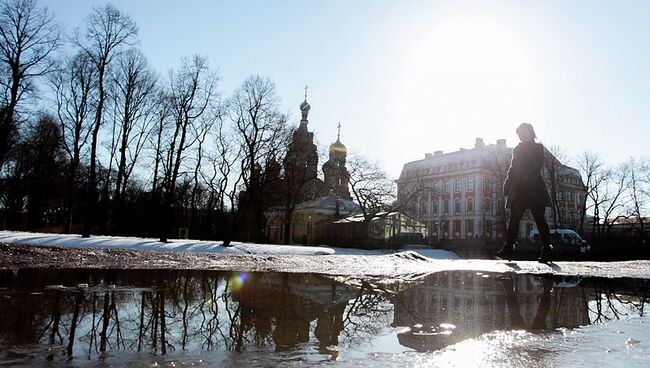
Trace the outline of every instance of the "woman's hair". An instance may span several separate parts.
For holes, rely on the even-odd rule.
[[[527,129],[531,134],[533,139],[536,139],[537,137],[535,131],[533,127],[530,123],[523,123],[519,125],[516,130],[516,133],[519,134],[519,132],[525,129]]]

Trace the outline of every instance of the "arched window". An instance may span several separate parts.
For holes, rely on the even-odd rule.
[[[449,200],[445,199],[443,202],[443,212],[444,214],[448,214],[449,212]]]
[[[470,214],[473,213],[474,201],[472,197],[468,197],[466,200],[466,213]]]
[[[486,214],[491,214],[492,212],[492,202],[490,198],[486,198],[484,199],[483,208],[483,212]]]
[[[454,202],[454,210],[455,214],[460,214],[461,210],[461,203],[460,199],[455,199]]]
[[[430,213],[429,209],[429,205],[428,198],[422,197],[420,199],[420,215],[423,216],[428,216]]]

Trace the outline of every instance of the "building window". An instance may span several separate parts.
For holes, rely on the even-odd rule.
[[[438,213],[438,200],[434,200],[432,203],[432,213],[437,215]]]
[[[454,213],[457,215],[461,213],[461,202],[458,198],[454,200]]]
[[[576,196],[576,200],[577,204],[582,204],[582,195],[581,193],[577,193]]]
[[[486,197],[487,198],[484,198],[483,208],[483,212],[486,214],[491,214],[492,212],[492,203],[491,199]]]
[[[466,199],[466,213],[470,214],[473,213],[474,201],[472,197],[470,197]]]
[[[443,202],[443,212],[444,214],[448,214],[449,212],[449,200],[445,199]]]
[[[556,194],[556,200],[558,201],[562,201],[564,200],[563,196],[563,192],[562,191],[558,191]]]
[[[455,239],[459,239],[460,238],[461,230],[461,220],[454,220],[454,225],[453,223],[454,229],[453,227],[454,237]]]
[[[427,200],[424,198],[420,198],[419,201],[419,207],[418,205],[419,211],[419,215],[421,216],[423,216],[427,215],[429,211],[428,212]]]
[[[443,183],[443,191],[444,193],[448,193],[450,189],[449,186],[449,180],[444,180]]]
[[[484,186],[483,190],[486,191],[492,191],[492,181],[490,177],[484,177],[483,186]]]
[[[470,220],[466,220],[466,238],[470,239],[474,237],[474,220],[472,219],[468,219]]]
[[[490,220],[486,220],[484,224],[484,236],[489,239],[493,238],[492,237],[492,226],[493,228],[492,221]]]
[[[566,194],[566,198],[567,202],[572,203],[573,201],[573,193],[571,192],[567,192]]]
[[[454,179],[454,188],[455,192],[460,192],[461,190],[461,182],[459,178],[455,178],[457,179]]]
[[[475,177],[471,176],[467,178],[467,191],[469,192],[473,192],[474,190],[474,178]]]

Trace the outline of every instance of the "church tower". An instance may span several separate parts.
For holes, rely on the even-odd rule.
[[[344,198],[351,198],[349,191],[349,174],[346,168],[347,147],[340,141],[340,130],[341,126],[339,122],[337,140],[329,148],[329,160],[323,165],[324,181],[327,189],[332,190],[338,195]]]
[[[305,87],[305,100],[301,103],[299,107],[301,111],[301,119],[299,127],[293,133],[284,162],[284,166],[290,176],[293,176],[295,181],[303,182],[309,180],[317,178],[318,164],[318,157],[317,148],[313,141],[315,135],[308,130],[308,115],[311,107],[307,100],[307,87]]]

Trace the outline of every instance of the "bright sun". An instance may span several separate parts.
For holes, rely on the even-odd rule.
[[[397,113],[401,121],[406,122],[397,133],[408,139],[422,141],[429,150],[432,145],[442,145],[453,142],[453,147],[472,145],[474,137],[482,137],[492,141],[499,137],[512,138],[515,125],[529,119],[534,98],[532,75],[524,49],[515,35],[498,23],[476,18],[461,18],[434,27],[429,34],[423,35],[414,43],[412,53],[405,55],[404,76],[401,87],[396,91]]]

